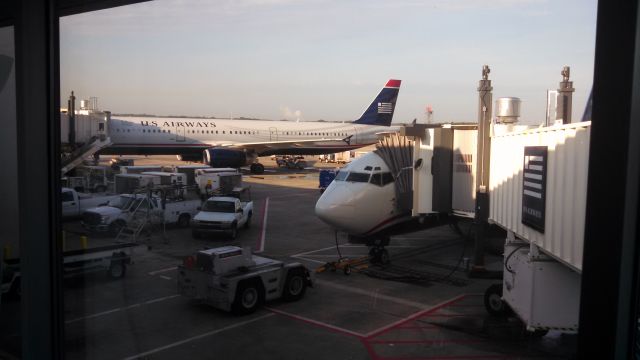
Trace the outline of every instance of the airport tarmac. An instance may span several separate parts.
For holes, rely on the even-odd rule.
[[[472,257],[473,244],[448,225],[395,237],[388,248],[392,263],[388,266],[369,266],[346,275],[342,271],[317,273],[315,284],[300,301],[290,303],[279,301],[270,302],[253,314],[239,317],[202,305],[194,304],[177,294],[176,283],[177,267],[184,257],[200,249],[231,244],[250,247],[260,255],[290,262],[297,260],[313,270],[339,257],[333,230],[314,216],[315,203],[320,194],[318,187],[318,167],[335,167],[330,164],[310,164],[308,169],[300,171],[277,169],[272,161],[263,158],[267,173],[257,176],[244,175],[243,181],[250,185],[254,204],[254,220],[250,229],[240,231],[235,242],[218,235],[194,240],[189,229],[168,228],[164,233],[159,229],[140,239],[140,244],[124,279],[112,280],[102,273],[91,274],[82,279],[66,281],[64,294],[66,359],[239,359],[497,359],[572,358],[575,348],[575,336],[552,332],[543,337],[530,336],[515,319],[499,319],[488,315],[483,306],[483,291],[497,280],[469,279],[466,274],[466,258]],[[344,235],[338,235],[339,253],[344,257],[355,258],[366,256],[369,250],[361,244],[350,244]],[[70,247],[83,231],[78,221],[65,223],[66,241]],[[151,157],[136,160],[136,164],[178,162],[172,157]],[[493,270],[501,270],[501,257],[486,255],[487,267]],[[465,234],[471,223],[463,222],[459,226]],[[89,235],[89,241],[101,241],[102,236]]]

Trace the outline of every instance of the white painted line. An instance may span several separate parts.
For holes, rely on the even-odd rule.
[[[269,197],[266,197],[264,202],[263,209],[263,215],[261,225],[261,230],[260,235],[256,249],[253,253],[260,253],[264,251],[266,233],[267,221],[268,211]]]
[[[138,354],[126,358],[123,360],[131,360],[140,358],[172,348],[196,340],[223,332],[249,324],[275,315],[274,313],[269,313],[259,317],[241,322],[233,324],[229,326],[211,331],[179,341],[160,347]]]
[[[341,285],[332,282],[320,280],[316,280],[316,284],[317,283],[322,286],[332,287],[343,291],[347,291],[353,293],[368,296],[374,298],[375,301],[379,300],[383,300],[393,302],[404,305],[414,307],[420,309],[425,309],[427,305],[409,300],[382,294],[376,291],[370,291],[357,288],[351,286]]]
[[[172,280],[172,278],[170,277],[161,275],[161,276],[158,277],[165,279],[166,280]]]
[[[309,251],[293,255],[290,257],[297,257],[306,255],[311,254],[317,252],[324,251],[330,249],[335,249],[335,246],[336,245],[324,248],[323,248],[316,250]]]
[[[167,268],[150,272],[148,274],[153,276],[157,274],[174,270],[178,269],[177,268],[176,266],[168,268]]]
[[[321,261],[310,259],[300,256],[292,256],[292,258],[300,259],[301,260],[305,261],[312,262],[320,264],[324,264],[323,265],[327,263],[326,261]]]
[[[144,304],[150,304],[170,299],[181,296],[177,294],[176,295],[172,295],[154,299],[146,301],[142,303],[133,304],[125,307],[120,307],[97,313],[78,318],[73,319],[65,321],[66,324],[68,324],[88,319],[95,318],[114,313],[125,310],[134,308],[139,307]]]
[[[266,309],[275,313],[287,316],[304,322],[313,324],[322,327],[349,334],[358,337],[364,337],[364,335],[360,333],[343,328],[333,325],[315,320],[301,316],[275,309],[266,307]]]
[[[145,302],[145,304],[151,304],[153,303],[162,301],[181,296],[178,294],[174,294],[176,295],[172,295],[164,297],[151,300]]]

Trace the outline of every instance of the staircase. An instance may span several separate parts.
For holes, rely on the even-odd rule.
[[[61,174],[63,176],[68,172],[74,168],[82,163],[85,158],[93,155],[102,149],[112,144],[110,138],[103,135],[92,137],[86,144],[72,152],[70,156],[62,161]]]

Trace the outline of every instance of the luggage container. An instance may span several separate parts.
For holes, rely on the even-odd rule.
[[[159,165],[139,165],[135,166],[120,166],[120,170],[121,174],[140,174],[144,172],[162,172],[163,170],[163,166]]]
[[[196,184],[195,177],[195,171],[199,169],[211,169],[211,167],[207,165],[181,165],[179,166],[175,166],[171,169],[172,171],[170,172],[182,173],[186,174],[187,178],[187,185],[192,185]]]
[[[117,174],[115,177],[115,189],[116,193],[121,194],[127,194],[134,193],[138,189],[156,186],[161,184],[161,180],[159,176],[138,174]]]

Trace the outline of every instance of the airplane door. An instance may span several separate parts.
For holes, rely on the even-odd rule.
[[[354,135],[352,139],[352,144],[359,144],[360,142],[358,131],[357,127],[354,127],[353,130],[353,135]]]
[[[184,142],[185,140],[185,128],[183,127],[176,127],[175,131],[176,135],[175,139],[176,139],[177,142]]]
[[[273,127],[271,127],[269,128],[270,134],[270,141],[277,141],[278,139],[278,135],[277,128]]]

